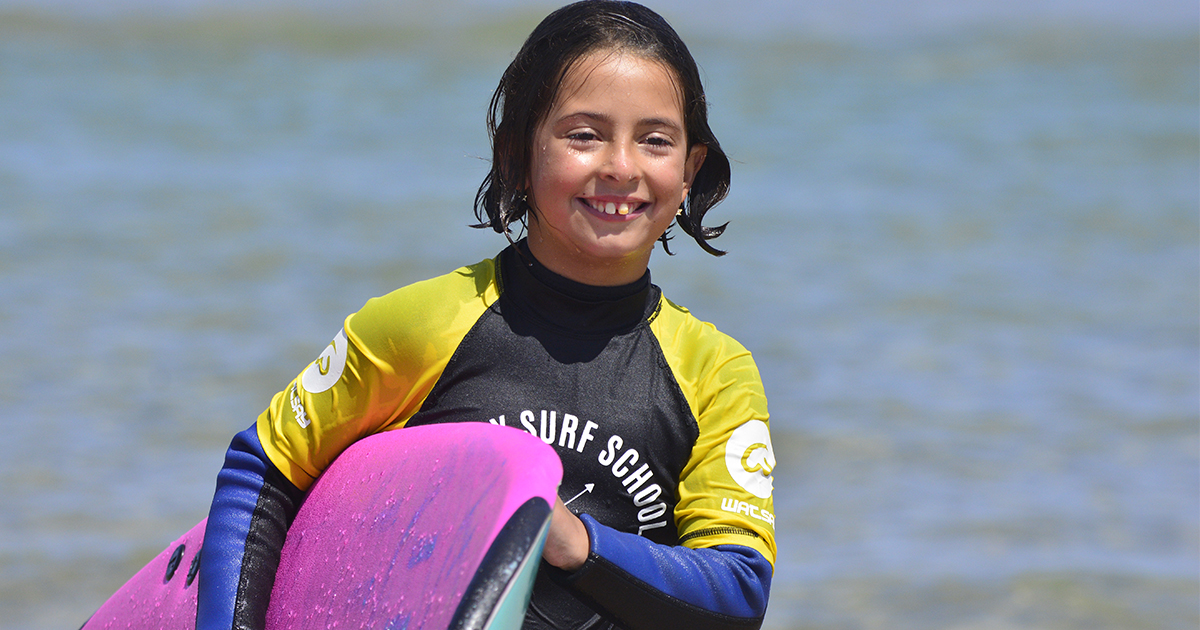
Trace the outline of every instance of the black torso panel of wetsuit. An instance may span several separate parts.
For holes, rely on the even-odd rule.
[[[589,514],[605,525],[671,546],[679,541],[673,517],[679,476],[689,457],[698,433],[696,422],[648,324],[660,304],[661,292],[644,276],[638,283],[621,287],[590,287],[571,282],[538,266],[528,253],[510,247],[500,255],[500,297],[478,320],[463,339],[418,413],[408,420],[407,426],[445,422],[490,421],[530,432],[555,448],[563,462],[565,477],[558,493],[574,512]],[[599,622],[591,612],[546,579],[539,578],[525,627],[590,627]]]

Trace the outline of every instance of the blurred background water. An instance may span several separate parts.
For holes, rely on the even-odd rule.
[[[756,354],[771,401],[780,554],[766,627],[773,629],[1192,629],[1200,626],[1200,50],[1196,2],[784,1],[653,3],[683,33],[705,73],[715,131],[734,161],[734,192],[711,216],[731,222],[717,260],[678,239],[675,257],[656,255],[651,268],[668,295],[741,340]],[[371,296],[491,255],[505,243],[498,235],[468,228],[474,191],[487,169],[483,112],[500,73],[533,25],[554,5],[538,1],[458,0],[446,3],[300,2],[0,0],[0,607],[2,629],[74,628],[151,556],[205,515],[225,446],[330,339],[344,317]]]

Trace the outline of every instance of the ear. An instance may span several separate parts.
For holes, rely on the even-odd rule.
[[[691,189],[695,177],[703,164],[707,154],[707,146],[703,144],[698,144],[691,147],[684,166],[683,189],[682,193],[681,204],[685,201]]]

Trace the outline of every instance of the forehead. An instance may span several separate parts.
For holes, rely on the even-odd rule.
[[[674,71],[664,63],[634,53],[616,50],[602,50],[587,54],[572,63],[565,71],[550,112],[554,113],[573,103],[584,102],[609,101],[651,107],[667,108],[682,119],[683,99],[681,86]]]

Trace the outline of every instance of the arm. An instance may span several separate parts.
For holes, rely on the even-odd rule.
[[[237,434],[228,449],[224,465],[217,478],[217,487],[205,531],[198,586],[197,630],[259,629],[264,627],[268,603],[286,532],[297,512],[304,493],[280,473],[267,457],[258,438],[256,424]]]
[[[739,343],[668,302],[650,326],[660,342],[663,354],[696,420],[698,432],[689,460],[680,472],[674,518],[681,546],[660,545],[635,535],[614,530],[585,515],[579,520],[586,532],[586,560],[579,566],[567,562],[557,566],[574,571],[557,576],[568,588],[618,624],[631,630],[648,630],[652,628],[759,629],[765,614],[776,552],[772,492],[775,461],[769,434],[767,402],[758,370],[749,352]],[[552,525],[547,545],[557,533],[574,529]]]
[[[760,627],[766,608],[773,567],[760,553],[748,547],[730,544],[700,549],[660,545],[638,536],[620,532],[600,524],[587,515],[576,519],[560,502],[556,507],[544,556],[550,564],[559,568],[553,577],[615,622],[631,630],[671,627],[685,627],[699,630],[756,629]]]
[[[461,316],[469,307],[480,313],[499,296],[488,280],[494,277],[492,262],[486,261],[478,266],[404,288],[368,302],[360,311],[347,318],[342,329],[324,351],[283,390],[277,393],[255,425],[235,436],[218,477],[205,535],[200,571],[197,630],[262,628],[284,539],[306,491],[326,467],[350,444],[389,425],[400,426],[418,409],[473,320]],[[489,287],[486,297],[478,293],[477,281]],[[426,362],[431,356],[443,363]]]
[[[450,329],[439,325],[445,319],[428,316],[432,307],[455,312],[475,294],[475,278],[463,272],[445,276],[441,281],[421,283],[368,302],[361,311],[351,316],[323,353],[283,390],[277,393],[255,425],[235,436],[220,472],[206,530],[200,568],[197,619],[197,630],[262,629],[285,535],[297,513],[305,492],[322,472],[349,444],[390,424],[402,425],[419,407],[439,373],[436,367],[408,358],[430,355],[449,357],[470,324]],[[459,301],[441,299],[456,290]],[[487,264],[476,271],[485,275],[492,269]]]

